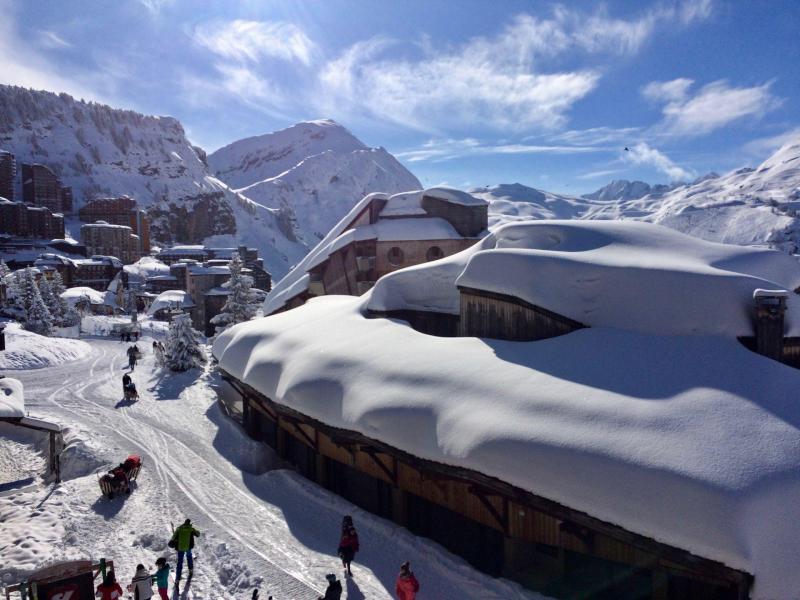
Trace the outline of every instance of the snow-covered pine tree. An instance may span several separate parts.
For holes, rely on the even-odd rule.
[[[56,326],[61,326],[63,319],[63,308],[60,297],[55,294],[53,287],[46,277],[42,276],[39,285],[39,290],[41,297],[51,316],[52,324]]]
[[[10,269],[1,257],[0,259],[0,279],[3,279],[12,272]]]
[[[205,362],[205,357],[201,346],[198,340],[198,335],[192,327],[190,316],[184,314],[174,316],[170,324],[165,345],[166,357],[166,365],[173,371],[185,371]]]
[[[209,321],[216,326],[216,335],[220,333],[231,326],[252,319],[255,315],[257,309],[251,298],[252,278],[242,273],[244,265],[240,255],[235,252],[229,265],[231,275],[228,285],[230,292],[221,312]]]
[[[23,305],[25,312],[25,318],[24,329],[46,336],[52,334],[52,317],[48,309],[43,300],[38,287],[36,283],[32,269],[26,269],[22,279],[22,284],[21,288]]]

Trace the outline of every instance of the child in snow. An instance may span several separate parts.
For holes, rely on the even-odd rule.
[[[410,569],[410,563],[407,561],[401,565],[400,572],[396,581],[396,592],[398,600],[415,600],[416,594],[420,588],[419,584],[414,574]]]
[[[149,600],[153,597],[152,586],[152,578],[146,569],[143,564],[138,564],[136,570],[135,576],[133,578],[131,583],[128,587],[128,591],[134,592],[133,593],[134,600]]]
[[[137,358],[138,350],[136,346],[132,346],[127,349],[127,353],[129,364],[129,368],[132,372],[135,367]]]
[[[350,516],[346,516],[343,520],[342,527],[342,533],[338,549],[338,554],[341,559],[347,575],[352,576],[350,565],[354,558],[356,553],[359,549],[359,541],[357,533]]]
[[[155,579],[157,587],[161,600],[169,600],[168,590],[170,567],[165,558],[161,557],[156,560],[157,571],[153,576]]]
[[[200,536],[200,532],[193,527],[189,518],[187,518],[184,523],[175,530],[170,543],[177,551],[176,582],[180,582],[181,578],[184,555],[186,555],[188,567],[189,577],[191,578],[193,571],[193,564],[192,549],[194,546],[194,538]]]
[[[122,589],[116,581],[114,572],[113,570],[108,572],[103,581],[97,588],[95,596],[103,600],[118,600],[122,598],[123,594]]]
[[[342,589],[341,582],[337,580],[335,574],[329,574],[325,576],[328,584],[324,597],[320,597],[319,600],[340,600],[342,593]]]

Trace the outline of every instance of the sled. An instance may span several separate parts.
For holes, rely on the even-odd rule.
[[[131,490],[130,483],[136,480],[141,468],[141,458],[137,455],[130,455],[124,462],[101,477],[99,479],[99,484],[102,494],[109,499],[113,499],[116,495],[125,494],[129,494]]]
[[[137,390],[133,387],[129,387],[124,389],[124,399],[127,400],[138,401],[139,397]]]

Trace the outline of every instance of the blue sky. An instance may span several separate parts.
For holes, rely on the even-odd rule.
[[[797,31],[800,3],[795,0],[741,1],[586,2],[390,0],[246,0],[240,1],[136,0],[94,1],[0,0],[0,77],[0,82],[52,90],[154,114],[167,114],[180,118],[193,142],[212,150],[240,138],[280,129],[303,119],[334,118],[371,146],[383,146],[400,158],[425,184],[448,183],[459,188],[515,181],[556,192],[583,193],[618,178],[665,182],[758,163],[787,138],[800,135],[800,44]]]

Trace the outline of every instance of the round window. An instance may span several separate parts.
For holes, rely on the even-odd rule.
[[[432,246],[427,250],[426,257],[427,261],[432,261],[440,259],[444,256],[444,252],[440,247],[436,246]]]
[[[401,265],[404,258],[404,254],[402,250],[398,247],[393,247],[388,251],[387,256],[388,260],[391,265],[396,266]]]

